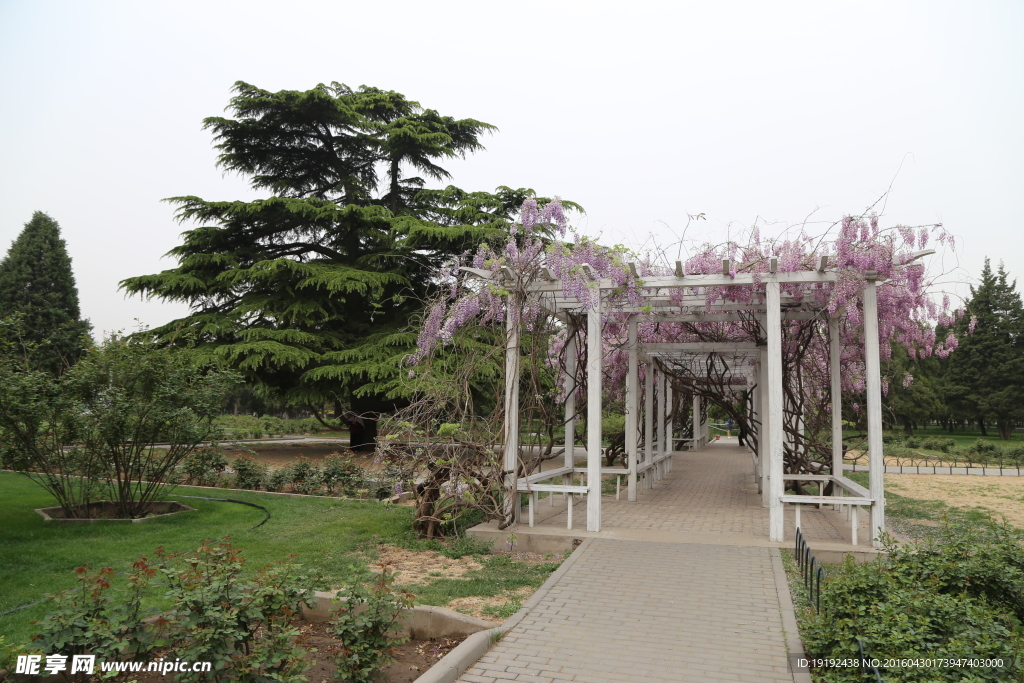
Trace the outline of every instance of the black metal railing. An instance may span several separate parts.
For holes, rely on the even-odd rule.
[[[859,637],[855,637],[855,641],[858,647],[860,662],[860,670],[867,680],[877,683],[883,683],[883,680],[878,669],[869,659],[865,653],[863,640]]]
[[[813,554],[802,534],[802,529],[796,529],[795,555],[808,596],[809,603],[820,613],[821,586],[827,575],[826,570]]]
[[[824,567],[814,555],[802,534],[802,530],[797,528],[794,552],[808,597],[808,601],[814,608],[816,612],[821,613],[821,587],[828,575]],[[863,640],[859,637],[854,637],[859,653],[859,663],[861,671],[867,681],[874,683],[883,683],[880,672],[865,653]]]

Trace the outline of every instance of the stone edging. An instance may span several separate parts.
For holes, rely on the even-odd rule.
[[[795,609],[789,589],[787,577],[782,560],[780,549],[776,547],[770,549],[773,572],[780,605],[782,623],[785,636],[790,671],[793,676],[794,683],[813,683],[807,668],[798,668],[794,666],[794,660],[806,657],[800,637],[795,614]]]
[[[415,683],[453,683],[488,651],[492,645],[500,640],[502,636],[515,626],[545,597],[547,593],[565,574],[594,540],[592,536],[585,539],[561,565],[523,605],[520,609],[500,626],[472,634],[417,679]]]

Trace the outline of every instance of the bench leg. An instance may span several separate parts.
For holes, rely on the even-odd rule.
[[[795,529],[798,530],[801,528],[801,504],[796,504],[795,507]]]
[[[851,538],[853,547],[858,545],[859,510],[859,506],[851,505]]]

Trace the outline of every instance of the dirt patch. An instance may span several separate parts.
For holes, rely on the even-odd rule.
[[[445,607],[452,610],[498,624],[503,623],[506,619],[486,611],[487,608],[498,608],[515,599],[523,602],[537,590],[530,586],[524,586],[512,591],[508,591],[496,596],[473,596],[453,599]]]
[[[965,475],[941,475],[885,474],[886,487],[895,493],[911,498],[940,501],[952,507],[968,509],[981,508],[998,520],[1004,516],[1011,525],[1024,529],[1024,477],[1012,477]]]
[[[367,566],[370,570],[379,571],[378,565],[386,562],[390,563],[390,568],[398,574],[396,583],[403,585],[424,584],[440,578],[460,578],[468,571],[482,569],[482,565],[471,557],[453,559],[446,557],[435,551],[420,551],[416,552],[392,546],[379,546],[376,552],[377,558],[367,558]]]
[[[423,641],[410,641],[397,648],[396,659],[379,675],[378,683],[411,683],[465,639],[440,638]],[[302,634],[300,642],[306,648],[316,648],[316,652],[310,654],[314,665],[304,674],[308,683],[328,683],[336,680],[336,668],[333,661],[341,646],[340,642],[331,635],[329,623],[307,624],[301,627]]]
[[[523,562],[529,565],[545,564],[550,563],[559,563],[564,560],[564,556],[552,554],[545,554],[517,551],[500,551],[492,553],[496,556],[506,556],[516,561]]]
[[[426,640],[412,640],[396,648],[396,659],[377,677],[377,683],[411,683],[463,641],[464,638],[442,638]],[[298,644],[309,652],[307,656],[312,665],[304,674],[307,683],[342,683],[336,679],[336,667],[333,661],[341,647],[341,642],[334,637],[328,623],[312,623],[302,622],[299,626]],[[122,683],[168,683],[174,679],[172,675],[165,676],[157,672],[122,673],[112,680]],[[38,681],[48,681],[40,677],[26,677]],[[67,679],[61,676],[53,679],[59,681]]]

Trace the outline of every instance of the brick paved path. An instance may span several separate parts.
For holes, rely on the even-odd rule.
[[[810,682],[806,672],[791,674],[787,660],[787,634],[791,652],[802,652],[778,548],[768,542],[768,515],[757,492],[749,452],[732,444],[717,442],[699,451],[676,454],[672,472],[651,489],[642,489],[637,503],[604,497],[603,532],[585,533],[585,500],[576,501],[575,530],[565,531],[565,503],[558,497],[554,508],[543,501],[538,507],[536,528],[520,524],[515,532],[569,535],[587,539],[565,570],[518,623],[458,680],[467,683],[491,683],[497,681],[765,681]],[[826,541],[843,541],[839,514],[807,509],[801,521],[806,537]],[[791,511],[787,516],[787,538],[792,535]]]
[[[777,576],[782,564],[775,548],[592,539],[565,573],[532,610],[459,679],[467,683],[490,683],[507,680],[526,681],[795,681],[788,669]]]
[[[603,499],[602,526],[619,537],[665,540],[709,542],[693,535],[716,535],[718,542],[746,545],[760,541],[768,545],[768,513],[757,490],[750,453],[734,443],[711,443],[699,451],[677,453],[673,458],[673,470],[650,489],[640,488],[637,503],[627,502],[624,487],[619,501],[607,496]],[[843,543],[849,538],[849,526],[842,514],[806,506],[802,512],[802,528],[804,537],[812,541]],[[546,499],[541,501],[537,509],[537,526],[565,529],[567,513],[560,496],[555,496],[555,506],[550,508]],[[574,505],[574,526],[576,534],[586,536],[586,500],[581,496]],[[868,530],[869,515],[861,514],[860,545],[871,545]],[[794,537],[793,511],[788,508],[785,512],[785,530],[787,542]],[[650,532],[630,535],[627,531]],[[524,524],[521,532],[531,533]]]

